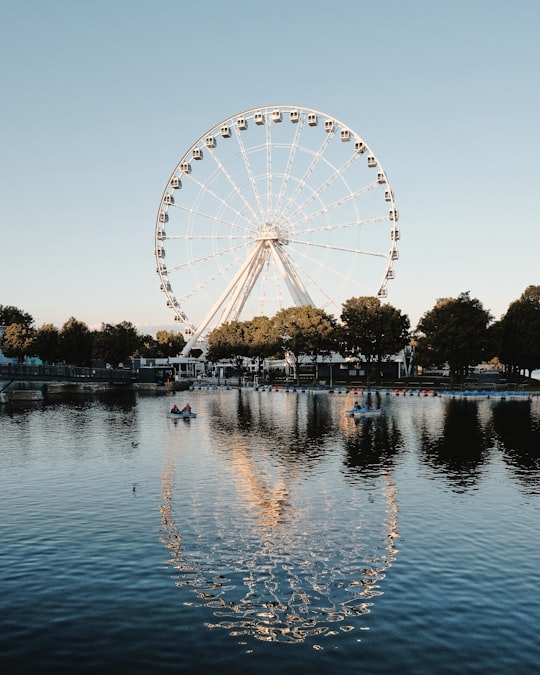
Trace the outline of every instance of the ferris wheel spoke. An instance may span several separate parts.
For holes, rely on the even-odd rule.
[[[355,192],[350,192],[345,196],[330,203],[325,205],[317,211],[309,214],[297,221],[292,229],[292,233],[298,231],[302,224],[312,220],[317,217],[328,214],[330,212],[356,199],[361,195],[376,187],[376,182]],[[388,220],[388,215],[378,218],[377,221]]]
[[[287,163],[284,171],[278,198],[272,215],[272,221],[277,221],[281,219],[282,205],[284,203],[286,191],[290,180],[292,176],[292,169],[295,160],[304,123],[301,118],[297,123],[295,134],[291,143],[287,160]]]
[[[372,225],[376,223],[385,223],[389,221],[389,216],[380,216],[382,217],[355,221],[349,221],[342,223],[326,224],[316,227],[302,229],[297,232],[292,232],[293,234],[300,235],[328,232],[336,230]],[[290,238],[289,236],[289,241],[294,241]]]
[[[224,256],[228,255],[233,252],[241,249],[244,250],[249,246],[253,246],[251,241],[239,246],[232,247],[200,257],[196,259],[191,259],[181,264],[167,268],[169,273],[196,266],[204,262]]]
[[[354,248],[345,247],[329,244],[320,244],[315,242],[296,240],[289,240],[289,242],[308,247],[313,247],[326,249],[332,251],[340,251],[352,254],[379,257],[384,258],[388,257],[386,253],[373,252]]]
[[[236,270],[241,265],[245,258],[238,257],[227,265],[222,267],[212,274],[206,277],[200,282],[179,298],[180,303],[184,303],[201,291],[212,284],[220,278],[225,276],[232,270]]]
[[[251,191],[252,189],[259,213],[259,217],[252,208],[251,211],[255,222],[259,222],[263,218],[264,210],[262,202],[262,198],[258,189],[256,180],[251,163],[242,138],[241,131],[236,127],[236,136],[240,151],[248,177],[250,185]]]
[[[173,204],[171,208],[183,211],[193,217],[198,217],[212,222],[230,226],[231,228],[242,230],[248,234],[246,236],[253,235],[254,230],[248,220],[248,226],[242,225],[238,222],[223,218],[204,211],[200,211],[178,204]],[[245,218],[235,209],[230,209],[243,220]],[[223,200],[218,198],[221,203],[229,208],[229,204]]]
[[[357,161],[358,157],[357,155],[353,155],[338,168],[335,168],[329,178],[317,187],[308,195],[304,201],[297,204],[295,210],[287,214],[289,219],[294,219],[298,213],[302,213],[312,202],[320,198],[339,178],[343,178],[347,170]],[[377,184],[373,183],[366,186],[360,190],[352,191],[358,196],[374,188]],[[348,192],[351,192],[350,187]]]
[[[219,203],[228,210],[233,212],[235,215],[243,221],[247,221],[247,226],[243,226],[238,223],[239,222],[222,219],[214,215],[175,203],[171,205],[173,209],[186,212],[192,216],[200,217],[211,220],[215,222],[234,226],[243,229],[247,232],[254,232],[251,222],[239,211],[232,206],[229,201],[226,200],[212,190],[211,190],[196,179],[192,179],[192,182],[197,185],[207,194],[213,197]]]
[[[328,265],[319,259],[308,255],[296,249],[295,253],[312,265],[314,265],[322,271],[322,278],[327,279],[331,276],[339,278],[348,284],[352,288],[356,285],[358,285],[358,281],[356,278],[352,279],[351,276],[344,273],[338,268]],[[306,278],[309,279],[312,284],[316,286],[319,292],[323,293],[328,297],[326,293],[312,276],[306,272],[306,268],[301,267],[297,262],[296,264],[298,268],[302,270]],[[367,285],[362,284],[364,288],[368,289]],[[335,301],[331,301],[331,304],[336,305]]]
[[[325,151],[333,137],[334,133],[332,130],[326,136],[319,148],[314,154],[310,163],[301,177],[298,182],[294,192],[291,197],[290,203],[295,203],[300,193],[307,183],[309,177],[313,172],[323,156]]]

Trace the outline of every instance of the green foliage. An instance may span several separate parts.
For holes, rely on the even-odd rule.
[[[452,379],[466,377],[470,365],[474,365],[483,361],[487,355],[489,342],[488,326],[492,318],[489,312],[485,310],[479,300],[470,298],[469,292],[460,294],[458,298],[447,298],[439,299],[433,309],[425,313],[418,324],[418,336],[415,353],[415,363],[424,367],[448,365]]]
[[[29,328],[33,327],[34,319],[30,314],[14,306],[0,305],[0,326],[8,326],[14,323],[21,324]]]
[[[540,368],[540,286],[529,286],[524,292],[519,299],[510,304],[506,314],[497,325],[497,332],[499,339],[499,355],[502,361],[513,370],[527,370],[530,376],[531,371]]]
[[[45,363],[54,364],[59,360],[59,331],[53,324],[45,324],[36,330],[33,343],[33,353]]]
[[[233,321],[220,325],[211,332],[208,337],[208,345],[207,357],[210,362],[215,362],[228,359],[235,361],[237,370],[240,371],[243,357],[249,356],[249,339],[247,333],[247,326],[246,322]]]
[[[68,364],[78,366],[90,366],[92,357],[93,340],[91,332],[87,325],[83,322],[71,317],[63,326],[59,335],[59,348],[60,358]]]
[[[408,317],[390,305],[382,305],[378,297],[365,296],[348,299],[344,304],[341,316],[342,324],[340,331],[340,340],[342,353],[358,358],[363,358],[368,364],[375,362],[379,363],[399,352],[410,342],[410,322]],[[372,367],[368,365],[368,372]]]
[[[166,358],[167,357],[173,357],[179,355],[182,351],[186,343],[184,337],[181,333],[176,333],[172,331],[161,330],[156,333],[156,337],[155,344],[157,348],[155,355]]]
[[[282,351],[293,355],[296,365],[301,355],[309,355],[316,365],[318,356],[326,356],[338,348],[336,322],[334,318],[321,309],[307,305],[298,307],[292,307],[280,310],[274,317],[275,330],[279,338]],[[297,382],[299,382],[299,371],[297,367]]]
[[[119,364],[124,362],[134,354],[140,345],[140,340],[136,328],[129,322],[125,321],[115,325],[111,324],[102,324],[101,330],[93,332],[93,339],[92,354],[94,358],[98,358],[116,367]]]
[[[16,358],[20,364],[24,362],[24,357],[33,355],[33,346],[34,330],[30,327],[22,323],[11,323],[6,328],[2,338],[1,346],[1,350],[6,357]]]

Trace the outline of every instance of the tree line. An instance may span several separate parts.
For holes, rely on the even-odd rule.
[[[183,348],[186,343],[182,334],[169,331],[158,331],[155,338],[150,335],[140,334],[132,323],[125,321],[118,324],[102,324],[100,330],[92,330],[83,322],[72,317],[59,329],[52,324],[47,323],[36,329],[32,315],[13,306],[0,306],[0,325],[6,326],[0,345],[0,349],[5,356],[16,359],[22,363],[26,357],[37,357],[47,364],[65,363],[77,366],[90,366],[93,360],[117,366],[130,358],[145,357],[168,357],[177,355]]]
[[[415,331],[411,330],[408,316],[389,304],[382,304],[378,298],[369,296],[351,298],[344,303],[339,319],[321,309],[308,306],[282,309],[273,317],[260,316],[247,321],[233,321],[218,326],[208,336],[207,361],[214,362],[226,359],[241,364],[246,357],[262,364],[264,359],[281,358],[287,353],[295,364],[304,356],[312,360],[317,380],[318,362],[335,352],[365,365],[368,376],[379,372],[381,363],[390,359],[410,344],[413,350],[413,364],[427,368],[448,367],[452,381],[462,381],[472,366],[495,359],[506,371],[507,375],[529,374],[540,367],[540,286],[529,286],[518,299],[511,303],[503,317],[496,322],[479,300],[464,292],[456,298],[441,298],[422,316]],[[35,330],[32,316],[16,307],[0,305],[0,325],[6,325],[0,348],[5,355],[23,360],[27,356],[37,356],[46,363],[66,362],[75,365],[89,365],[92,359],[114,364],[138,357],[165,357],[178,355],[185,345],[183,334],[160,330],[155,336],[140,335],[131,323],[103,324],[100,330],[90,330],[87,325],[71,317],[60,330],[48,323]]]

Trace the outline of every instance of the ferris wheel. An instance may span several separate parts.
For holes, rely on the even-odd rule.
[[[394,278],[394,263],[398,258],[398,213],[387,175],[373,152],[359,135],[333,117],[308,108],[285,105],[253,108],[228,118],[208,130],[189,147],[173,171],[162,194],[155,227],[155,254],[160,286],[187,340],[183,353],[188,354],[196,342],[221,323],[273,315],[283,307],[307,305],[316,306],[339,318],[345,300],[357,296],[387,297],[387,282]]]

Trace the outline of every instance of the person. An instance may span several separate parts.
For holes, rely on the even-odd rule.
[[[171,410],[171,413],[176,414],[180,414],[181,411],[179,409],[176,404],[174,404]]]
[[[360,410],[360,406],[358,402],[359,401],[355,401],[353,407],[354,410]]]
[[[187,403],[184,407],[181,412],[186,413],[191,413],[191,407],[189,403]]]

